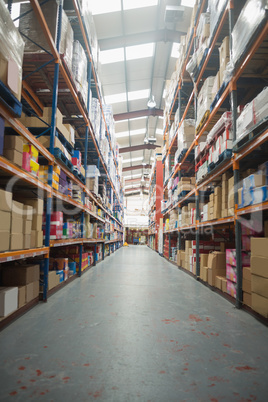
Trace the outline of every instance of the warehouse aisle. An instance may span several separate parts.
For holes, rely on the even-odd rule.
[[[132,246],[120,250],[84,275],[50,298],[47,304],[42,303],[0,333],[0,400],[91,401],[192,401],[265,401],[267,396],[268,348],[268,329],[242,310],[238,311],[228,302],[179,270],[145,246]]]

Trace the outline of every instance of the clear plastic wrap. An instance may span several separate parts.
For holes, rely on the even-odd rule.
[[[251,102],[247,104],[240,115],[237,119],[236,126],[236,131],[237,129],[236,135],[237,139],[240,139],[247,134],[250,129],[259,123],[264,119],[268,117],[268,87],[265,87],[261,93],[255,98]]]
[[[251,40],[253,36],[257,29],[264,19],[266,14],[265,8],[267,7],[267,0],[248,0],[242,10],[233,29],[232,34],[232,40],[233,46],[232,53],[231,57],[234,64],[238,61],[244,52]]]
[[[19,33],[12,20],[3,0],[0,0],[0,67],[0,78],[8,87],[8,66],[9,62],[13,60],[16,64],[18,72],[18,78],[17,92],[15,87],[13,93],[20,99],[21,89],[22,71],[22,67],[24,47],[24,42],[21,37]]]
[[[98,60],[98,54],[99,52],[98,43],[94,20],[92,15],[92,11],[90,1],[88,0],[80,0],[80,4],[81,14],[83,17],[89,42],[90,43],[91,51],[93,59],[95,66],[97,66]]]
[[[214,83],[215,77],[208,77],[205,81],[198,95],[198,104],[197,113],[196,126],[197,128],[199,124],[207,110],[209,110],[211,104],[213,100],[212,90]]]
[[[209,0],[208,3],[208,8],[210,12],[210,36],[212,36],[215,30],[218,23],[219,18],[225,7],[227,6],[228,0]]]
[[[200,17],[196,32],[197,40],[197,47],[199,48],[204,41],[204,40],[210,36],[210,13],[202,13],[200,16]]]
[[[87,78],[87,58],[84,50],[82,46],[79,41],[78,42],[77,40],[73,42],[73,51],[72,70],[75,82],[76,82],[77,90],[81,93],[83,98],[86,104],[88,87]]]
[[[49,46],[35,13],[33,12],[31,4],[24,3],[26,4],[21,4],[21,8],[20,10],[21,14],[32,10],[31,12],[24,16],[19,21],[19,27],[20,31],[45,49],[50,52]],[[62,15],[61,41],[59,53],[65,56],[63,57],[71,72],[72,63],[73,45],[72,47],[73,39],[73,30],[64,9]],[[54,41],[56,41],[57,29],[58,23],[57,25],[59,7],[56,1],[50,1],[41,5],[41,8],[52,37]],[[25,38],[25,53],[43,53],[44,51],[38,46]]]
[[[182,122],[182,124],[178,131],[178,140],[177,138],[178,146],[178,157],[184,149],[188,149],[194,140],[195,136],[195,121],[192,119],[187,119]]]
[[[207,136],[207,140],[206,143],[209,144],[210,144],[217,135],[222,132],[226,130],[226,129],[230,129],[232,125],[232,113],[228,111],[224,113],[223,114],[216,124],[213,127]]]

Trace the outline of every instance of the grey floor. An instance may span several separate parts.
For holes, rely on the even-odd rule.
[[[238,311],[227,301],[172,265],[145,246],[133,246],[122,249],[51,297],[47,304],[40,304],[0,333],[0,400],[33,401],[152,401],[268,401],[268,329],[244,311]]]

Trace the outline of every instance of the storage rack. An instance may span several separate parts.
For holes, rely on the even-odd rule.
[[[162,232],[162,222],[163,216],[161,212],[161,204],[163,197],[163,168],[161,159],[161,155],[156,154],[156,160],[155,165],[153,169],[149,186],[149,199],[152,200],[152,204],[150,208],[149,215],[148,245],[153,249],[161,253],[161,250],[159,250],[158,239]]]
[[[248,214],[267,210],[268,202],[250,206],[239,209],[238,192],[239,174],[241,170],[254,166],[267,158],[267,141],[268,137],[267,120],[259,129],[251,131],[246,142],[237,145],[236,134],[237,106],[254,98],[262,89],[258,89],[265,86],[261,79],[267,80],[267,74],[261,77],[252,74],[254,63],[258,63],[262,58],[266,58],[268,43],[267,37],[268,31],[267,13],[264,21],[258,28],[253,39],[249,44],[236,64],[230,81],[221,87],[216,97],[209,114],[196,134],[195,139],[187,150],[181,157],[168,179],[164,184],[164,196],[167,192],[168,184],[171,178],[177,177],[181,178],[190,167],[194,170],[195,164],[192,154],[202,134],[209,131],[218,120],[222,113],[222,106],[225,110],[229,107],[229,98],[231,106],[233,134],[233,145],[232,154],[210,173],[190,191],[163,211],[164,219],[168,218],[171,211],[182,206],[194,201],[196,209],[196,220],[194,224],[185,227],[164,231],[164,241],[167,236],[170,245],[170,235],[177,237],[177,249],[182,251],[182,239],[187,232],[192,232],[192,239],[196,239],[196,272],[195,277],[200,281],[199,244],[201,231],[208,226],[218,230],[225,228],[235,232],[235,243],[237,254],[237,288],[235,304],[237,308],[242,308],[242,285],[241,218],[248,219]],[[189,92],[189,76],[186,72],[186,66],[194,49],[197,25],[201,14],[206,9],[207,1],[203,0],[199,4],[195,19],[195,23],[191,33],[184,62],[174,95],[174,98],[169,111],[169,121],[172,121],[175,111],[179,108],[179,125],[170,146],[166,145],[167,150],[163,156],[163,161],[176,151],[178,136],[178,130],[192,107],[196,109],[197,92],[203,79],[217,72],[218,64],[214,61],[218,55],[218,45],[227,34],[231,39],[231,34],[235,20],[238,16],[244,4],[234,0],[228,0],[220,16],[214,33],[211,37],[209,47]],[[235,209],[234,214],[228,217],[205,222],[200,222],[200,192],[209,185],[216,181],[226,171],[232,171],[234,175],[234,187]],[[242,89],[248,81],[252,90],[248,98],[244,99],[245,95]],[[168,122],[164,130],[164,139],[170,128]],[[232,52],[232,43],[230,39],[230,53]],[[183,100],[185,93],[189,95]],[[253,88],[256,83],[258,87]]]
[[[57,40],[54,42],[43,14],[41,6],[37,0],[30,0],[31,6],[46,38],[52,56],[49,61],[46,54],[36,60],[25,57],[24,66],[27,70],[27,76],[31,77],[31,83],[24,81],[22,92],[24,100],[38,115],[42,115],[43,102],[52,106],[52,118],[50,131],[50,147],[48,151],[29,130],[15,117],[12,110],[0,102],[0,116],[7,121],[12,129],[38,150],[49,166],[48,184],[45,184],[9,161],[5,157],[0,157],[0,169],[6,180],[16,176],[18,180],[14,190],[19,191],[26,188],[28,192],[37,193],[46,200],[46,233],[44,246],[40,248],[2,252],[0,254],[0,263],[31,258],[44,258],[43,300],[46,301],[50,293],[48,289],[48,277],[50,253],[56,247],[64,251],[64,247],[71,245],[79,245],[80,254],[78,276],[82,275],[82,254],[84,248],[90,245],[94,247],[94,266],[97,261],[96,249],[98,244],[102,244],[102,258],[104,258],[106,244],[109,250],[109,255],[123,245],[123,225],[121,221],[123,214],[122,202],[123,198],[122,184],[120,182],[120,193],[117,192],[111,178],[106,164],[99,148],[89,117],[89,95],[85,105],[75,87],[67,67],[59,55],[59,48],[62,20],[63,0],[59,5]],[[64,112],[68,112],[68,122],[72,123],[76,129],[78,136],[77,140],[83,155],[84,168],[86,172],[89,160],[97,165],[108,191],[110,201],[114,202],[115,207],[113,211],[104,206],[92,192],[88,190],[83,180],[72,172],[54,156],[54,140],[56,132],[56,112],[58,105]],[[72,208],[80,215],[81,229],[81,238],[73,239],[50,240],[50,220],[54,202],[61,200],[63,207]],[[67,1],[68,8],[72,7],[79,23],[74,33],[76,36],[83,37],[83,44],[88,60],[88,94],[92,90],[102,104],[102,99],[95,67],[92,58],[89,42],[77,0]],[[82,205],[52,188],[52,177],[53,167],[57,163],[68,177],[82,189]],[[83,237],[84,230],[85,214],[89,214],[92,221],[113,226],[116,235],[113,240],[111,232],[102,239],[89,239]],[[45,98],[36,93],[38,88],[36,84],[40,78],[37,74],[42,70],[43,77],[49,77],[53,83],[50,96]],[[119,171],[106,122],[106,133],[118,175]],[[85,196],[89,197],[97,212],[91,211],[85,204]],[[64,91],[68,92],[68,97],[61,96]],[[42,67],[33,67],[35,62]],[[48,85],[48,80],[44,80],[44,85]],[[73,114],[79,117],[74,119]],[[64,104],[67,98],[68,104]],[[21,310],[25,311],[25,305]],[[33,303],[29,303],[30,308]],[[66,284],[68,280],[61,285]]]

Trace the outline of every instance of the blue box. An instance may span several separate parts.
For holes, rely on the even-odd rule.
[[[261,186],[263,187],[258,187],[254,189],[253,190],[253,204],[257,204],[260,203],[267,201],[268,197],[268,186]]]
[[[77,274],[76,273],[76,262],[69,262],[68,264],[69,268],[69,272],[73,275]]]
[[[58,270],[57,269],[56,274],[59,275],[60,281],[60,283],[64,281],[64,271],[62,270]]]

